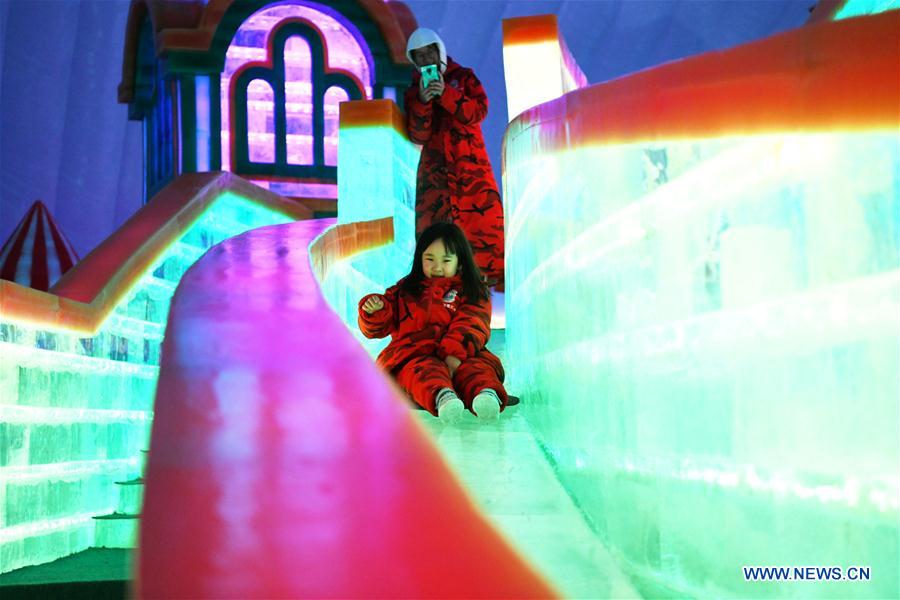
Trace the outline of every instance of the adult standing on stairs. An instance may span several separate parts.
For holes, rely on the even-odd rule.
[[[476,263],[490,286],[503,292],[504,278],[504,239],[503,210],[499,192],[485,146],[480,124],[487,114],[488,102],[484,89],[472,70],[461,66],[448,57],[444,43],[434,31],[420,27],[410,35],[407,45],[407,56],[417,67],[405,96],[407,133],[412,141],[423,146],[418,168],[416,192],[416,238],[433,222],[454,222],[464,231],[472,246]],[[422,72],[430,65],[436,65],[439,77],[424,86]]]

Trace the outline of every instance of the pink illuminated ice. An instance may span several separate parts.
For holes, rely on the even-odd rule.
[[[231,102],[228,92],[233,74],[247,63],[271,62],[267,44],[273,29],[286,19],[300,19],[312,24],[323,34],[327,48],[327,70],[339,70],[351,73],[363,84],[366,98],[372,98],[372,81],[373,59],[360,34],[350,22],[305,5],[286,3],[266,8],[251,15],[238,29],[226,54],[225,66],[221,78],[222,100],[221,104],[222,126],[222,169],[232,169],[230,158]],[[309,165],[313,163],[311,54],[307,41],[295,36],[287,40],[284,53],[285,63],[287,135],[287,161],[291,164]],[[252,82],[248,94],[248,131],[250,135],[250,159],[255,162],[274,162],[274,107],[271,87],[261,82]],[[337,165],[338,103],[349,99],[345,92],[332,88],[325,93],[325,160],[327,165]]]
[[[341,88],[333,87],[328,89],[325,95],[325,145],[324,149],[325,159],[325,164],[331,166],[337,166],[337,145],[339,125],[339,103],[350,100],[348,94]]]
[[[274,113],[274,94],[271,87],[267,82],[260,80],[253,80],[248,87],[248,122],[249,156],[251,161],[259,163],[273,163],[275,158]]]

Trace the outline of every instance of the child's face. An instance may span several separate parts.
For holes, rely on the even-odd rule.
[[[415,49],[411,51],[411,56],[416,66],[420,68],[427,65],[437,65],[440,59],[440,52],[435,44],[431,44],[421,48]]]
[[[454,254],[448,252],[445,247],[443,240],[437,239],[426,248],[422,256],[422,266],[424,274],[427,278],[440,277],[452,277],[456,275],[458,270],[458,257]]]

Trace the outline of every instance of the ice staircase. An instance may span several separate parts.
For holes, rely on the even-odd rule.
[[[119,498],[115,512],[94,517],[95,523],[94,547],[105,548],[136,548],[141,508],[143,503],[144,483],[144,477],[140,476],[130,480],[114,482]]]
[[[3,448],[0,454],[0,495],[6,502],[0,517],[0,573],[39,564],[92,547],[133,547],[140,520],[145,452],[148,445],[161,344],[172,295],[183,274],[203,253],[222,240],[255,227],[311,217],[310,211],[224,172],[180,176],[61,279],[48,293],[0,280],[0,420],[3,424]]]

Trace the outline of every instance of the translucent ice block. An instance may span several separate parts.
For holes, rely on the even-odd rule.
[[[556,14],[503,19],[503,56],[509,121],[525,110],[558,97],[565,93],[588,85],[586,77],[569,50],[560,32]]]
[[[849,18],[862,15],[874,14],[900,8],[900,0],[846,0],[834,16],[835,20]]]
[[[701,597],[898,597],[900,554],[900,381],[900,153],[896,44],[881,46],[866,40],[897,39],[897,13],[817,26],[721,54],[673,64],[579,92],[529,111],[510,125],[505,141],[507,355],[511,390],[522,396],[522,410],[577,504],[646,594]],[[755,565],[869,566],[873,575],[868,582],[748,582],[741,567]],[[848,77],[864,83],[866,102],[845,102],[832,85]]]
[[[340,136],[338,221],[343,224],[387,217],[393,217],[394,238],[392,243],[337,263],[321,283],[323,292],[329,303],[373,356],[384,347],[389,340],[366,340],[357,326],[357,303],[365,294],[382,292],[409,272],[415,244],[415,180],[420,150],[397,128],[402,118],[395,104],[388,100],[350,102],[342,104]]]
[[[169,302],[182,275],[206,250],[226,238],[263,225],[288,222],[292,219],[234,193],[225,192],[164,252],[128,292],[94,335],[64,329],[48,330],[0,315],[0,572],[49,561],[96,544],[120,546],[133,539],[134,523],[103,523],[97,540],[93,516],[113,513],[118,506],[120,489],[114,483],[138,478],[142,468],[141,451],[147,448],[158,369],[160,348],[167,319]]]
[[[227,50],[225,63],[220,82],[222,90],[228,90],[234,74],[248,64],[272,60],[270,44],[273,31],[287,19],[300,19],[309,21],[322,32],[328,51],[326,56],[328,64],[317,66],[325,70],[339,69],[353,75],[362,86],[366,97],[371,97],[373,72],[375,64],[369,47],[359,42],[364,38],[352,23],[335,12],[297,4],[285,3],[265,7],[249,16],[237,31]],[[284,57],[285,72],[278,75],[285,79],[287,99],[286,109],[289,134],[304,127],[308,135],[287,135],[288,162],[294,164],[312,164],[312,139],[310,135],[313,94],[311,76],[311,57],[308,44],[297,36],[288,39]],[[259,162],[273,162],[273,155],[267,155],[264,149],[274,152],[272,102],[263,99],[254,101],[252,93],[248,104],[249,132],[260,132],[258,136],[250,136],[250,159]],[[221,148],[223,169],[231,170],[230,145],[232,97],[224,93],[221,102],[222,143]],[[326,164],[334,164],[333,158],[336,151],[337,128],[332,126],[337,116],[336,106],[330,94],[325,100],[326,138],[326,155],[331,158]],[[325,96],[328,90],[315,90]],[[260,124],[253,128],[254,119]]]

